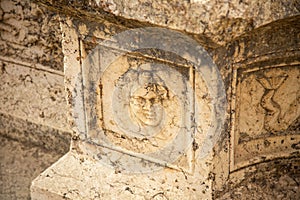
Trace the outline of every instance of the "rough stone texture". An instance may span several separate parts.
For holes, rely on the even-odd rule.
[[[239,159],[246,160],[250,164],[252,159],[254,163],[260,160],[269,159],[270,156],[284,156],[286,150],[292,154],[298,152],[299,134],[299,130],[292,127],[299,126],[299,100],[300,96],[299,89],[300,81],[299,77],[300,49],[299,35],[300,31],[299,21],[299,17],[295,17],[276,22],[249,33],[245,36],[227,45],[227,55],[232,58],[231,62],[233,66],[233,78],[232,82],[233,94],[236,98],[232,107],[235,123],[233,128],[234,134],[231,138],[234,148],[236,148],[235,152],[239,152],[239,155],[236,154],[233,163],[237,164]]]
[[[78,16],[92,16],[108,20],[114,23],[121,24],[130,27],[134,24],[135,26],[156,25],[170,28],[186,32],[198,38],[201,43],[206,46],[215,47],[223,45],[242,34],[273,21],[291,16],[295,16],[299,14],[300,6],[299,1],[295,0],[290,1],[270,0],[262,2],[258,0],[234,1],[211,0],[209,1],[170,1],[162,0],[156,1],[138,0],[123,0],[119,1],[109,0],[100,1],[96,0],[80,1],[70,1],[66,0],[58,2],[43,0],[36,1],[51,7],[63,13],[67,10],[71,14]]]
[[[1,18],[0,25],[1,32],[0,37],[0,84],[0,100],[1,104],[0,108],[1,118],[1,134],[14,139],[23,141],[39,143],[40,139],[42,144],[48,141],[41,141],[46,132],[61,132],[61,139],[66,142],[69,137],[65,132],[69,132],[66,116],[66,105],[63,78],[63,56],[61,46],[61,33],[59,27],[58,15],[47,11],[39,6],[29,1],[7,1],[5,0],[0,3]],[[35,127],[48,127],[42,128],[32,129]],[[55,138],[50,141],[54,142]],[[48,143],[48,147],[52,146]]]
[[[31,180],[52,163],[62,154],[67,152],[69,148],[71,135],[66,115],[66,104],[64,87],[63,68],[63,56],[61,46],[61,34],[59,26],[59,16],[29,1],[1,0],[0,5],[0,99],[1,104],[0,109],[0,127],[1,147],[0,158],[1,162],[0,173],[0,199],[29,199],[29,188]]]
[[[113,195],[119,198],[163,199],[168,197],[172,199],[178,198],[172,191],[188,193],[190,199],[202,197],[192,195],[200,190],[205,198],[210,196],[211,190],[215,189],[215,198],[226,199],[242,198],[247,199],[298,199],[299,193],[299,73],[299,29],[299,1],[295,0],[290,1],[270,0],[222,1],[218,0],[206,1],[150,1],[142,0],[136,1],[126,0],[116,1],[110,0],[98,1],[94,0],[80,1],[57,1],[35,0],[48,8],[60,13],[78,18],[71,23],[61,23],[74,32],[64,37],[64,46],[67,92],[66,96],[69,104],[71,124],[74,132],[73,152],[68,154],[34,181],[32,189],[35,198],[57,198],[101,198]],[[86,144],[80,144],[81,140],[94,138],[97,134],[88,132],[89,124],[84,121],[84,109],[91,109],[82,104],[82,90],[75,90],[81,82],[81,62],[100,41],[128,29],[148,26],[160,26],[179,30],[191,36],[210,51],[218,65],[225,85],[229,104],[229,119],[222,133],[220,143],[215,147],[213,165],[214,169],[210,174],[206,170],[212,167],[211,163],[206,163],[204,180],[198,189],[190,181],[192,176],[168,171],[152,175],[160,183],[143,191],[142,186],[146,188],[156,181],[151,180],[144,182],[144,176],[131,177],[121,172],[116,158],[112,159],[115,169],[108,170],[98,163],[103,152],[91,151],[89,156],[81,156]],[[12,52],[20,52],[21,47],[7,39],[7,33],[10,28],[16,41],[29,41],[21,30],[14,32],[10,19],[2,23],[3,35],[6,43],[13,47]],[[144,50],[135,54],[135,59],[153,58],[172,61],[186,66],[190,63],[178,61],[171,55],[158,51]],[[62,55],[48,50],[47,54],[34,53],[36,59],[20,57],[29,63],[36,63],[40,55],[51,55],[57,63],[61,62],[54,55]],[[34,112],[37,121],[63,127],[64,123],[56,125],[55,118],[47,116],[45,121]],[[30,85],[26,70],[21,70],[20,76],[24,83]],[[118,138],[111,134],[112,141],[124,146],[122,135]],[[133,64],[126,59],[119,61],[125,68]],[[1,4],[0,12],[10,13],[10,8]],[[86,185],[82,184],[82,180],[90,183],[90,190],[86,190]],[[30,4],[33,11],[32,15],[36,17],[35,4]],[[53,74],[49,67],[37,67]],[[46,41],[47,45],[53,41],[59,41],[59,36],[50,41]],[[9,116],[2,114],[2,118],[9,122]],[[99,180],[95,176],[108,183],[99,185]],[[27,73],[43,76],[33,70]],[[4,80],[16,80],[14,75]],[[164,177],[165,174],[175,176],[169,179]],[[50,23],[57,21],[55,14]],[[45,59],[41,63],[46,65],[49,60]],[[12,69],[20,67],[11,63]],[[16,7],[20,8],[24,5],[20,2]],[[110,128],[116,128],[113,120]],[[82,173],[78,175],[78,170],[83,168]],[[181,184],[190,186],[182,189]],[[67,172],[65,168],[75,169]],[[128,182],[141,184],[129,185]],[[15,58],[13,54],[4,54]],[[41,44],[41,49],[48,49]],[[112,88],[106,88],[107,93]],[[46,102],[52,104],[49,98]],[[77,124],[78,120],[85,122]],[[101,173],[102,169],[108,174]],[[107,82],[112,81],[106,77]],[[122,178],[127,181],[120,182]],[[8,91],[5,84],[4,90]],[[182,178],[172,179],[177,176]],[[58,30],[56,24],[54,30]],[[55,35],[60,31],[54,31]],[[25,107],[29,104],[21,104]],[[112,73],[112,78],[116,75]]]
[[[299,150],[299,91],[299,21],[299,4],[296,0],[287,2],[277,1],[269,1],[262,3],[258,1],[227,2],[215,1],[200,2],[192,4],[188,2],[176,3],[167,1],[151,4],[151,10],[147,6],[147,1],[118,1],[118,3],[102,1],[97,3],[90,1],[82,2],[78,1],[53,3],[48,1],[38,1],[47,6],[66,15],[69,10],[71,15],[79,18],[62,24],[65,33],[64,46],[68,103],[71,109],[70,116],[74,133],[73,150],[33,182],[32,191],[34,198],[96,198],[91,190],[84,192],[82,182],[88,182],[92,188],[96,188],[96,197],[116,196],[126,198],[136,198],[149,199],[157,197],[151,193],[147,195],[148,188],[154,180],[159,187],[164,184],[169,185],[160,192],[167,198],[175,199],[188,194],[190,199],[211,198],[211,179],[216,193],[215,198],[234,198],[241,190],[246,199],[273,198],[275,193],[280,198],[293,198],[292,194],[298,195],[298,175],[296,170],[291,170],[288,175],[281,174],[279,168],[294,169],[294,162],[298,162]],[[86,57],[97,44],[115,33],[119,33],[129,28],[158,25],[180,30],[194,37],[209,50],[218,64],[228,97],[230,117],[222,133],[220,143],[215,147],[213,164],[211,159],[194,161],[201,167],[196,170],[204,172],[204,176],[196,179],[203,184],[193,191],[187,190],[168,189],[174,179],[165,179],[164,175],[179,177],[181,173],[162,171],[148,175],[132,175],[130,181],[124,163],[129,153],[119,149],[117,155],[106,150],[115,146],[108,146],[105,138],[129,151],[138,150],[138,153],[150,151],[143,142],[128,139],[126,134],[114,134],[119,126],[112,113],[102,108],[109,107],[114,96],[109,94],[122,78],[128,68],[138,69],[139,65],[147,59],[152,58],[173,61],[173,65],[178,63],[185,65],[190,63],[174,61],[172,55],[154,51],[135,52],[133,62],[126,56],[120,59],[115,65],[120,66],[104,75],[103,82],[98,83],[97,70],[91,70],[87,65],[83,64]],[[91,57],[90,66],[96,66],[106,58],[113,59],[116,52],[111,49],[105,49],[103,53],[99,53],[100,61]],[[74,162],[74,169],[83,169],[78,182],[74,173],[63,170]],[[186,174],[186,180],[181,179],[178,186],[193,184],[194,173]],[[279,188],[272,194],[272,180],[288,189],[283,195]],[[185,172],[190,172],[180,165],[166,162],[164,170],[180,168]],[[113,180],[106,185],[97,186],[97,180],[87,178],[95,174],[104,182]],[[278,159],[290,158],[281,163],[274,161],[270,167],[264,167],[264,163],[274,159]],[[92,128],[100,124],[104,131],[104,137],[99,136],[103,133]],[[265,183],[262,176],[266,176],[270,187],[258,188]],[[108,185],[114,188],[115,193],[107,195]],[[111,166],[115,169],[106,170],[101,161]],[[103,105],[95,106],[104,93]],[[133,191],[132,188],[141,185],[145,188]],[[182,163],[190,163],[188,155]],[[142,160],[145,165],[152,166],[148,161]],[[126,106],[113,105],[121,110]],[[82,91],[79,87],[81,83],[86,87]],[[104,170],[108,174],[103,174],[97,168]],[[132,194],[122,193],[122,188]],[[183,14],[176,10],[182,7]],[[210,166],[200,165],[202,161]],[[137,158],[132,165],[140,162]],[[172,197],[172,192],[180,195]],[[57,185],[52,188],[50,182]],[[200,195],[199,191],[207,191]],[[98,95],[96,100],[92,95]],[[251,182],[255,177],[256,183]],[[145,178],[150,181],[143,182]],[[116,96],[122,99],[122,95]]]
[[[5,200],[16,200],[14,199],[22,200],[26,200],[30,199],[29,188],[33,179],[48,167],[65,153],[63,152],[58,153],[54,151],[48,151],[40,147],[37,147],[29,143],[23,144],[0,136],[0,144],[1,142],[0,151],[0,199]]]
[[[229,78],[224,81],[232,88],[230,93],[231,115],[231,132],[224,133],[232,135],[229,142],[225,134],[225,139],[216,150],[215,172],[222,170],[224,163],[221,156],[227,149],[230,142],[230,173],[225,184],[220,184],[220,180],[224,180],[224,175],[215,173],[214,190],[225,196],[215,195],[220,199],[229,199],[298,199],[299,181],[298,165],[299,149],[299,84],[299,73],[300,49],[299,35],[300,29],[299,16],[276,21],[247,33],[214,52],[215,59],[224,75],[229,74]],[[281,179],[286,180],[281,189],[278,185],[283,183]],[[278,184],[275,188],[273,181]]]
[[[26,144],[30,146],[33,145],[38,146],[43,149],[54,151],[60,153],[64,153],[68,151],[70,147],[70,131],[64,131],[53,128],[42,124],[38,124],[31,121],[6,114],[0,112],[0,135],[3,137],[9,138],[16,141]]]
[[[0,100],[1,104],[0,109],[0,134],[18,141],[44,146],[48,149],[56,149],[61,152],[66,152],[68,149],[68,145],[70,142],[70,130],[68,125],[65,111],[67,106],[66,105],[65,94],[63,82],[63,76],[61,72],[52,70],[42,66],[37,66],[33,67],[29,64],[12,59],[8,57],[0,58],[1,69],[0,76]]]
[[[250,167],[245,174],[238,173],[232,178],[232,182],[228,184],[225,190],[221,193],[217,193],[215,196],[216,199],[224,200],[227,199],[240,199],[244,200],[253,199],[284,199],[295,200],[300,198],[300,174],[299,170],[300,166],[300,162],[299,158],[292,158],[290,159],[281,159],[260,164]]]
[[[116,171],[113,167],[108,167],[99,162],[99,160],[77,154],[73,152],[69,152],[56,163],[41,174],[38,178],[33,181],[31,189],[31,196],[33,200],[42,199],[101,199],[188,199],[209,199],[210,187],[205,183],[191,180],[189,175],[182,172],[176,173],[170,169],[166,169],[162,171],[153,172],[148,174],[126,174]],[[204,188],[200,191],[198,191],[199,188]]]
[[[214,53],[215,59],[220,67],[226,67],[227,73],[229,70],[230,64],[250,64],[254,62],[260,62],[268,60],[284,59],[284,61],[291,61],[297,57],[297,52],[294,52],[299,50],[299,32],[300,26],[299,24],[300,16],[298,15],[294,17],[291,17],[276,21],[246,33],[242,36],[228,43],[223,47],[216,49]]]
[[[196,55],[184,52],[178,54],[186,53],[185,59],[197,60],[201,57],[207,61],[195,66],[178,66],[176,62],[165,64],[173,60],[160,60],[129,53],[122,55],[123,51],[114,46],[103,45],[88,55],[85,54],[85,34],[94,32],[87,30],[95,24],[78,25],[68,18],[61,25],[64,34],[63,43],[63,51],[65,55],[65,73],[66,85],[69,97],[70,111],[73,129],[75,133],[72,144],[72,151],[65,156],[34,181],[31,188],[32,199],[58,199],[69,198],[74,199],[115,198],[130,199],[134,198],[143,199],[156,199],[161,197],[165,199],[180,199],[186,197],[190,199],[211,199],[211,178],[208,173],[211,166],[211,151],[218,124],[223,122],[214,112],[224,113],[220,110],[215,111],[215,107],[222,109],[218,101],[223,102],[222,89],[219,83],[216,67],[204,49],[195,49]],[[161,43],[160,36],[155,28],[156,36],[149,35],[145,38]],[[177,44],[185,49],[197,47],[189,45],[184,40]],[[134,46],[135,38],[128,36],[128,44]],[[114,193],[108,192],[107,186],[114,188]],[[124,187],[129,189],[129,193],[124,193]],[[145,105],[140,105],[139,100],[145,101]],[[170,49],[175,49],[170,42]],[[82,172],[79,176],[74,171]],[[145,89],[152,91],[145,93]],[[99,179],[103,182],[99,186]],[[132,188],[138,188],[134,192]],[[96,196],[91,190],[95,190]]]
[[[49,68],[61,71],[63,71],[63,66],[62,64],[63,56],[61,48],[61,33],[59,27],[59,19],[58,14],[52,13],[28,0],[25,1],[21,0],[2,0],[0,4],[0,56],[30,63],[31,66],[35,66],[35,64],[40,64]]]
[[[36,123],[50,126],[58,129],[67,130],[67,122],[66,115],[64,111],[66,109],[65,96],[63,81],[63,75],[58,72],[52,71],[45,71],[44,69],[36,68],[31,68],[31,66],[26,66],[8,61],[7,63],[4,59],[0,61],[1,67],[0,78],[1,82],[0,91],[0,98],[1,104],[0,108],[1,112],[19,117]]]
[[[193,3],[186,1],[156,1],[149,4],[149,1],[145,0],[133,1],[131,0],[115,1],[106,0],[108,1],[98,1],[100,6],[105,10],[114,14],[120,16],[130,19],[136,19],[140,21],[144,21],[163,26],[180,30],[184,30],[190,33],[197,34],[202,34],[207,36],[218,44],[223,44],[242,34],[267,23],[288,16],[298,14],[300,6],[298,1],[289,1],[284,3],[278,0],[274,1],[269,0],[262,2],[258,0],[238,1],[222,1],[218,0],[210,1],[201,1]]]

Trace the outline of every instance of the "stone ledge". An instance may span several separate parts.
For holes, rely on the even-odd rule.
[[[25,144],[30,144],[40,146],[47,150],[54,151],[58,153],[64,153],[68,151],[70,145],[71,137],[71,133],[67,131],[58,129],[48,126],[40,124],[35,123],[26,119],[17,118],[8,114],[2,113],[0,111],[0,135],[4,137],[10,138],[17,141],[21,142]]]
[[[64,77],[61,72],[54,70],[45,70],[45,67],[31,65],[28,63],[21,62],[12,58],[1,59],[4,58],[0,56],[0,68],[1,66],[0,75],[0,113],[7,113],[18,118],[27,119],[36,123],[45,125],[68,131],[68,124],[65,110],[67,106],[65,97],[64,82]]]
[[[300,157],[294,157],[283,159],[277,159],[267,162],[254,165],[248,168],[243,169],[231,174],[227,185],[224,185],[223,191],[215,191],[215,198],[220,200],[233,199],[277,199],[299,199],[300,197],[299,183],[300,179]]]
[[[21,200],[26,200],[30,199],[30,189],[31,181],[49,166],[62,156],[63,153],[59,153],[52,151],[47,150],[40,146],[36,146],[30,143],[22,143],[2,137],[0,133],[0,136],[0,199],[3,200],[12,200],[16,199]]]
[[[295,1],[282,2],[281,0],[268,0],[263,2],[259,0],[233,1],[220,1],[214,0],[197,2],[183,1],[167,1],[161,0],[157,1],[143,0],[136,1],[126,0],[112,1],[114,0],[102,0],[104,1],[92,0],[81,1],[77,0],[71,1],[65,0],[61,1],[41,0],[34,0],[37,2],[62,13],[72,14],[78,17],[87,16],[91,19],[96,17],[100,20],[104,19],[117,24],[124,25],[128,27],[155,26],[159,26],[182,31],[202,37],[207,41],[211,40],[211,46],[217,45],[223,45],[235,38],[254,29],[274,21],[292,16],[299,15],[299,10],[300,4]]]
[[[180,172],[167,169],[155,172],[139,174],[123,173],[117,171],[111,167],[106,166],[99,162],[89,157],[75,153],[71,151],[64,156],[58,161],[40,175],[32,182],[31,189],[31,196],[32,200],[36,200],[40,199],[47,200],[53,199],[57,200],[70,199],[191,199],[211,199],[211,194],[207,191],[211,182],[207,181],[199,183],[197,178]]]

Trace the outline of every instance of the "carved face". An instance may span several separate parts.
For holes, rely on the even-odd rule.
[[[161,86],[154,84],[150,84],[144,88],[140,88],[135,91],[131,97],[130,102],[130,109],[133,116],[134,117],[138,120],[139,124],[156,127],[157,126],[162,122],[164,112],[162,104],[163,98],[164,100],[164,95],[162,94],[162,90],[159,90],[159,87],[162,88]]]

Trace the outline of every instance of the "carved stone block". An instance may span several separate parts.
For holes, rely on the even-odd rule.
[[[74,132],[72,150],[57,163],[47,170],[33,182],[32,191],[33,199],[51,197],[42,190],[47,190],[59,199],[64,197],[75,198],[93,199],[91,190],[95,191],[99,197],[127,199],[138,199],[142,196],[146,199],[197,199],[212,198],[211,182],[208,178],[211,171],[212,150],[224,123],[226,102],[223,82],[218,70],[206,51],[185,36],[165,29],[153,28],[138,29],[121,33],[101,43],[87,54],[84,48],[88,40],[80,39],[74,42],[74,38],[79,38],[71,20],[62,25],[64,33],[65,72],[71,112],[71,120]],[[181,61],[174,63],[173,56],[165,55],[181,55]],[[110,187],[114,187],[114,193],[108,193]],[[172,37],[178,43],[169,43]],[[157,55],[164,55],[163,59]],[[78,177],[76,171],[80,171]],[[164,54],[158,52],[169,52]]]
[[[289,156],[299,151],[299,133],[295,127],[299,126],[300,104],[300,70],[299,63],[283,64],[279,63],[260,67],[240,68],[236,70],[236,90],[235,97],[236,95],[235,125],[232,140],[233,147],[232,156],[232,170],[259,162],[276,158]]]

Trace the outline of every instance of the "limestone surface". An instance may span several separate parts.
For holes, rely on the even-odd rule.
[[[29,143],[22,143],[12,140],[0,136],[0,140],[1,144],[0,149],[0,199],[5,200],[13,200],[15,199],[26,200],[30,199],[30,190],[31,181],[43,171],[53,163],[65,153],[65,151],[58,153],[52,150],[53,151],[46,150],[40,147],[33,145]]]
[[[191,1],[187,0],[179,1],[173,1],[161,0],[157,1],[141,0],[108,0],[70,1],[66,0],[58,2],[43,0],[35,0],[38,2],[62,13],[66,12],[77,17],[89,16],[91,20],[92,18],[101,20],[105,19],[114,23],[124,25],[128,27],[160,26],[169,28],[185,32],[198,39],[201,44],[214,48],[225,44],[235,38],[254,29],[276,20],[299,15],[299,10],[300,6],[299,1],[295,0],[288,1],[274,0],[261,1],[259,0],[246,0],[242,1],[236,0],[232,1],[218,0],[207,0]]]

